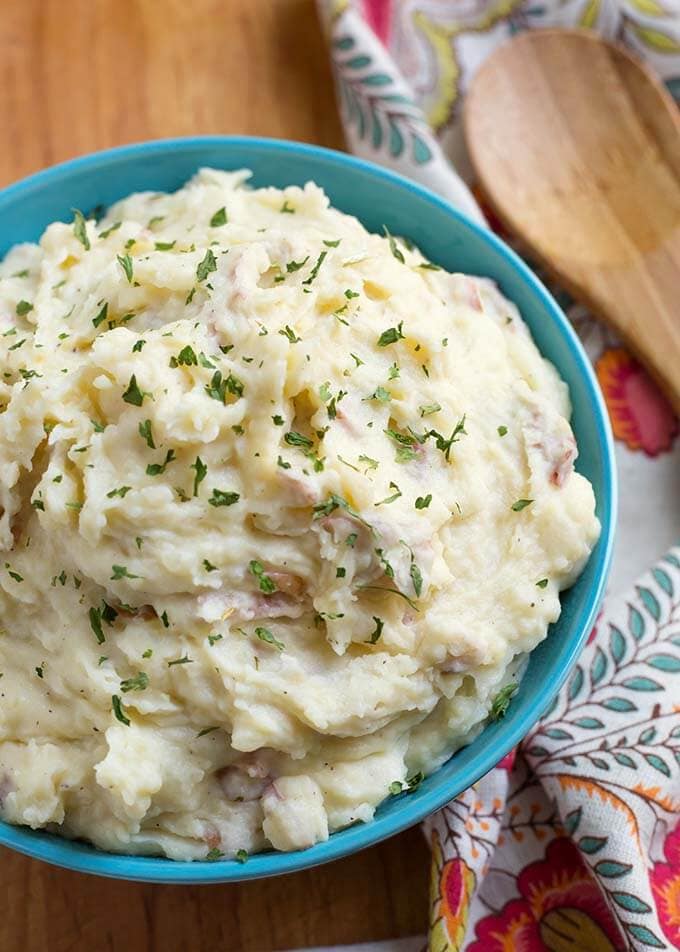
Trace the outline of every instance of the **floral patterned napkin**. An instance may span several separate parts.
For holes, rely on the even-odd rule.
[[[641,367],[612,333],[554,287],[593,361],[613,424],[621,486],[619,538],[608,600],[577,666],[550,710],[518,748],[487,775],[423,824],[432,850],[429,949],[438,952],[600,952],[680,948],[680,548],[671,548],[680,534],[680,426],[666,401]],[[653,66],[680,100],[680,3],[676,0],[317,0],[327,30],[347,144],[353,152],[394,169],[432,188],[478,221],[486,220],[477,202],[460,130],[460,105],[476,68],[488,53],[518,30],[555,26],[582,26],[627,44]],[[384,942],[370,949],[398,948]],[[652,569],[639,574],[668,550]]]

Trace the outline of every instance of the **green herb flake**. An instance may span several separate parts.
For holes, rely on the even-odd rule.
[[[503,437],[507,434],[508,430],[507,426],[502,425],[497,428],[498,436]]]
[[[373,620],[375,623],[375,628],[365,643],[372,644],[372,645],[377,643],[381,636],[384,628],[384,621],[377,616],[372,616]]]
[[[25,300],[20,300],[16,306],[16,314],[21,317],[31,312],[34,308],[33,304]]]
[[[135,676],[120,681],[120,689],[122,693],[127,693],[131,691],[143,691],[148,687],[149,681],[148,675],[144,672],[138,672]]]
[[[271,416],[271,418],[275,426],[280,426],[284,425],[285,422],[283,417],[277,414]]]
[[[286,326],[278,331],[279,334],[286,337],[292,344],[297,343],[301,341],[301,339],[293,330],[289,325],[284,325]]]
[[[114,564],[112,567],[112,573],[111,580],[119,580],[123,578],[134,579],[142,578],[140,576],[130,573],[127,567]]]
[[[503,718],[507,711],[512,698],[518,690],[518,684],[515,682],[510,682],[503,687],[495,696],[492,701],[489,714],[491,720],[496,721]]]
[[[81,211],[77,209],[72,209],[74,215],[73,228],[73,232],[76,238],[83,246],[86,251],[90,250],[91,245],[88,237],[85,218]]]
[[[432,494],[428,494],[424,497],[420,496],[416,498],[415,503],[415,508],[418,510],[422,510],[428,508],[432,500]]]
[[[255,634],[257,638],[267,644],[274,646],[277,650],[282,651],[285,647],[283,643],[277,639],[272,632],[268,628],[260,627],[255,627]]]
[[[332,248],[336,248],[340,245],[341,239],[338,239],[333,241],[329,240],[323,240],[323,244],[327,247]]]
[[[196,271],[197,281],[201,282],[205,281],[210,273],[217,271],[217,263],[214,254],[211,249],[208,249],[202,261],[198,265]]]
[[[280,209],[280,213],[284,213],[293,214],[297,211],[291,206],[289,204],[288,200],[286,199]]]
[[[383,224],[383,232],[388,241],[391,253],[400,263],[405,263],[404,255],[398,247],[396,240],[390,233],[386,226]]]
[[[215,212],[212,216],[210,220],[210,227],[220,227],[226,225],[228,221],[228,218],[225,206],[223,206]]]
[[[511,507],[511,511],[519,512],[531,505],[534,500],[532,499],[518,499]]]
[[[113,712],[117,720],[129,728],[131,722],[124,712],[124,708],[120,698],[118,695],[112,695],[112,706]]]
[[[384,403],[391,401],[391,393],[382,386],[378,386],[369,398]]]
[[[147,446],[151,449],[157,449],[153,437],[151,420],[148,419],[139,423],[138,430],[139,434],[145,441]]]
[[[220,729],[219,726],[208,727],[203,729],[196,734],[196,737],[199,738],[206,736]]]
[[[286,273],[293,273],[299,270],[306,264],[309,259],[309,254],[306,258],[299,262],[292,260],[286,264]]]
[[[240,499],[240,494],[236,492],[223,491],[215,488],[213,488],[211,498],[208,500],[209,504],[215,507],[229,506],[234,504]]]
[[[317,276],[320,268],[327,255],[327,251],[322,251],[319,256],[308,278],[301,283],[307,286],[311,285]]]
[[[285,470],[289,469],[291,468],[291,464],[285,460],[284,461],[280,454],[277,459],[277,466]]]
[[[421,418],[438,412],[442,409],[440,403],[434,403],[432,404],[422,405],[418,407]]]
[[[149,659],[152,657],[153,653],[153,649],[149,648],[147,648],[142,654],[142,658],[145,659]]]
[[[208,641],[211,648],[216,643],[221,640],[222,640],[223,636],[221,633],[213,633],[208,636]]]
[[[113,223],[109,228],[99,233],[99,239],[105,239],[109,237],[109,236],[121,227],[122,223],[121,221],[116,221],[118,222]]]
[[[420,597],[422,591],[423,581],[422,574],[412,555],[411,557],[410,570],[410,575],[413,585],[416,597]]]
[[[101,644],[105,642],[105,637],[101,623],[102,619],[101,610],[94,607],[89,608],[89,622],[98,644]]]
[[[395,343],[401,339],[405,339],[402,331],[403,327],[403,321],[401,321],[398,326],[389,328],[382,333],[378,339],[377,345],[381,347],[385,347]]]
[[[133,488],[129,486],[121,486],[110,491],[106,493],[107,498],[113,498],[117,496],[123,498],[124,498],[129,491]]]
[[[193,487],[193,495],[195,498],[198,494],[198,488],[200,484],[205,478],[209,469],[203,462],[199,456],[197,456],[195,462],[189,467],[195,471]]]
[[[187,344],[179,353],[176,357],[172,356],[169,362],[169,366],[173,368],[180,366],[198,366],[198,358],[195,352],[191,346]]]
[[[203,568],[208,572],[216,571],[218,567],[210,562],[208,559],[203,559]]]
[[[163,464],[156,463],[147,465],[146,470],[146,474],[150,476],[156,476],[161,475],[165,472],[167,465],[176,459],[175,453],[173,449],[169,449],[166,454]]]
[[[389,488],[396,490],[393,494],[389,496],[384,499],[374,503],[374,506],[377,506],[385,504],[389,504],[395,501],[402,496],[402,494],[397,484],[393,482],[389,482]]]
[[[249,859],[249,854],[247,850],[243,849],[236,850],[235,857],[236,861],[243,864]]]
[[[145,395],[139,388],[136,379],[136,375],[133,374],[130,379],[127,390],[123,393],[122,398],[125,402],[135,406],[142,406]]]
[[[265,574],[263,565],[258,560],[251,560],[249,563],[249,570],[257,579],[260,590],[266,594],[271,594],[277,591],[277,585],[269,576]]]
[[[540,588],[540,589],[544,589],[547,587],[549,579],[548,581],[547,577],[542,579],[536,582],[536,586]]]
[[[133,276],[133,264],[132,259],[128,253],[124,255],[117,255],[117,260],[121,267],[127,279],[128,283],[132,284]]]
[[[173,659],[167,662],[167,666],[170,667],[178,665],[182,665],[192,663],[194,663],[193,660],[188,657],[188,655],[184,655],[176,659]]]
[[[346,577],[346,568],[342,567],[336,567],[336,578],[342,578]]]
[[[141,352],[145,344],[146,344],[146,340],[140,339],[133,345],[132,352]]]
[[[358,457],[358,461],[365,464],[367,468],[373,470],[377,469],[379,465],[378,461],[367,456],[363,454]]]
[[[313,447],[313,441],[307,437],[295,431],[289,431],[284,436],[284,442],[291,446],[295,446],[304,447],[309,449]]]

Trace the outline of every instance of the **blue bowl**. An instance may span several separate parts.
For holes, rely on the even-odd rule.
[[[136,190],[177,190],[201,165],[225,169],[250,168],[255,186],[300,184],[312,179],[323,187],[336,207],[359,218],[370,231],[380,231],[384,223],[392,233],[410,236],[428,258],[450,270],[490,276],[520,309],[541,352],[553,362],[570,387],[573,410],[572,423],[580,451],[577,467],[593,484],[602,534],[581,577],[562,598],[562,613],[546,639],[531,655],[528,671],[504,719],[489,725],[469,747],[461,749],[412,793],[390,798],[377,810],[374,820],[334,833],[328,841],[301,852],[256,854],[243,865],[231,860],[189,863],[164,859],[110,854],[42,832],[0,823],[0,843],[31,856],[75,870],[131,880],[172,883],[209,883],[253,879],[302,869],[353,853],[415,824],[475,782],[519,742],[548,707],[575,662],[593,624],[602,597],[612,553],[617,494],[614,454],[608,417],[590,363],[564,314],[537,278],[505,244],[426,189],[370,163],[319,147],[274,140],[236,137],[204,137],[142,143],[85,156],[38,173],[0,192],[0,258],[17,241],[36,241],[47,224],[55,220],[69,221],[74,207],[86,210],[109,205]]]

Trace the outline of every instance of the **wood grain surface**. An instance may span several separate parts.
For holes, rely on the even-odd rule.
[[[312,0],[68,0],[0,0],[0,187],[44,166],[83,153],[141,139],[204,133],[242,133],[286,137],[342,148],[342,134],[336,111],[329,67]],[[283,878],[230,886],[176,887],[121,883],[62,871],[0,848],[0,952],[189,952],[250,952],[402,936],[423,932],[426,924],[428,852],[419,830],[412,830],[377,847],[333,864]]]

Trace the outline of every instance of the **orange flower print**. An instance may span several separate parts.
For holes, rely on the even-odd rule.
[[[598,886],[578,849],[568,837],[560,837],[551,842],[543,859],[526,866],[517,876],[517,886],[522,898],[511,900],[497,913],[484,918],[477,923],[475,939],[466,952],[561,952],[568,949],[587,949],[599,952],[624,952],[626,947],[614,918]]]
[[[607,405],[615,437],[623,442],[632,450],[643,450],[648,456],[653,457],[670,450],[680,428],[671,406],[638,361],[622,347],[606,349],[595,364],[596,373]]]
[[[664,846],[664,855],[667,861],[655,864],[650,875],[651,885],[657,908],[660,924],[665,936],[669,941],[672,947],[680,948],[680,823],[672,833],[666,838]]]

